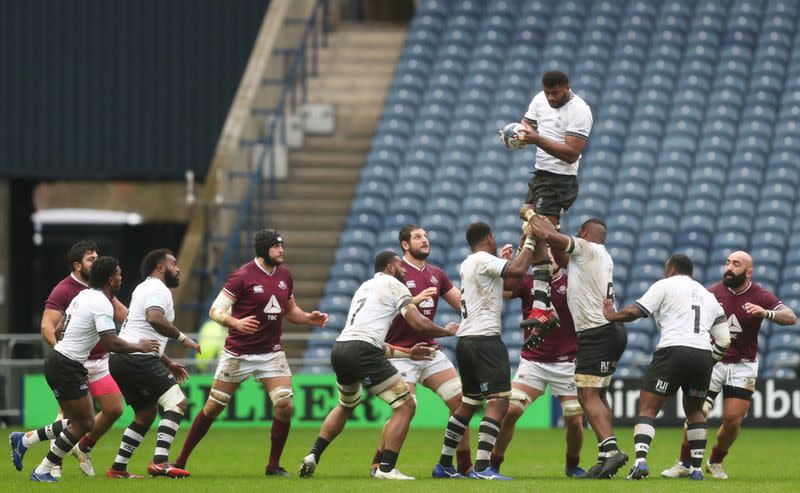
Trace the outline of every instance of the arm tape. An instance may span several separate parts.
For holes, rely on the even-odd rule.
[[[221,291],[213,303],[212,306],[210,315],[211,319],[224,326],[224,322],[227,317],[229,317],[228,311],[233,305],[235,301]]]
[[[384,354],[388,359],[397,358],[410,358],[410,351],[399,347],[388,344],[384,344]]]

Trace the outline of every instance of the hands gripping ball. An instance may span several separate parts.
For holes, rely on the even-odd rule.
[[[510,123],[501,130],[499,132],[499,136],[502,143],[506,148],[513,150],[519,150],[524,148],[527,146],[522,139],[524,138],[524,131],[525,127],[520,123]]]

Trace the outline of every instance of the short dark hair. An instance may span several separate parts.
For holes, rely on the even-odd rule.
[[[150,251],[142,260],[140,270],[142,278],[148,277],[157,267],[161,263],[166,260],[167,255],[174,255],[170,249],[165,248],[161,248]]]
[[[380,272],[384,271],[389,264],[398,256],[394,251],[387,250],[381,252],[375,257],[374,266],[374,272]]]
[[[72,269],[74,262],[81,263],[84,255],[88,252],[96,252],[98,247],[94,241],[88,240],[80,240],[71,246],[67,254],[70,269]]]
[[[107,285],[109,279],[116,273],[119,263],[117,259],[109,256],[101,256],[94,261],[90,270],[89,283],[90,287],[97,289],[101,289]]]
[[[579,230],[587,229],[586,228],[591,224],[595,224],[601,226],[606,230],[607,230],[607,228],[606,224],[602,219],[598,218],[591,218],[583,222]]]
[[[262,229],[255,234],[254,241],[254,248],[256,257],[260,257],[268,260],[269,256],[269,251],[272,246],[283,243],[282,235],[276,229]]]
[[[675,268],[676,272],[681,275],[692,276],[693,272],[693,263],[689,257],[684,254],[673,254],[667,262],[668,267],[670,265]]]
[[[552,70],[545,73],[542,78],[542,86],[546,88],[552,88],[558,86],[564,86],[569,85],[569,80],[566,74],[560,71],[556,70]]]
[[[402,250],[402,242],[410,242],[411,236],[411,232],[418,229],[424,229],[420,225],[414,224],[407,224],[401,229],[398,234],[398,239]]]
[[[467,227],[466,234],[466,240],[470,248],[472,249],[479,243],[493,233],[489,225],[483,222],[474,222]]]

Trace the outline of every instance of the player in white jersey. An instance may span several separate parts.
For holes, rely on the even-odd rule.
[[[181,366],[170,371],[162,364],[161,359],[168,339],[176,339],[187,349],[200,351],[200,347],[172,324],[175,316],[173,299],[170,289],[178,286],[180,273],[173,253],[167,249],[157,249],[148,253],[141,262],[141,275],[147,279],[139,284],[133,292],[128,317],[121,330],[120,337],[127,340],[134,340],[144,336],[156,338],[160,344],[155,350],[127,355],[112,354],[109,363],[110,371],[120,388],[127,403],[135,412],[134,420],[125,431],[116,459],[106,475],[111,478],[129,478],[134,476],[126,471],[128,462],[154,421],[159,407],[163,409],[158,427],[156,447],[152,462],[148,464],[147,471],[151,476],[188,477],[189,473],[168,463],[169,449],[186,410],[186,400],[178,384],[189,377]]]
[[[707,423],[703,408],[715,362],[721,360],[730,343],[729,324],[723,310],[712,293],[692,278],[693,263],[686,255],[675,254],[665,264],[665,278],[653,284],[642,297],[633,304],[616,312],[611,300],[605,299],[604,315],[610,321],[625,322],[652,315],[661,334],[650,365],[643,380],[639,400],[639,413],[634,430],[636,461],[627,478],[640,480],[650,475],[646,459],[650,444],[655,434],[655,419],[667,397],[675,394],[679,387],[683,392],[683,406],[687,419],[687,435],[691,450],[691,470],[689,479],[703,480],[701,468],[707,437]],[[714,336],[713,346],[709,336]]]
[[[579,402],[598,440],[598,462],[587,471],[586,478],[595,479],[612,477],[628,460],[627,455],[620,451],[613,433],[611,409],[607,397],[607,390],[618,361],[627,345],[627,335],[623,324],[607,321],[603,313],[603,299],[614,300],[613,283],[613,262],[604,245],[606,237],[606,226],[602,220],[593,218],[583,222],[576,237],[560,234],[547,219],[538,215],[529,220],[535,236],[548,242],[552,250],[566,253],[567,257],[554,255],[563,268],[568,261],[570,281],[567,290],[567,303],[573,318],[578,340],[575,374]]]
[[[535,173],[529,184],[528,192],[520,212],[520,218],[527,222],[535,214],[544,215],[558,230],[560,218],[571,206],[578,196],[578,182],[577,178],[581,154],[588,141],[593,122],[592,112],[584,100],[572,92],[567,75],[559,71],[549,71],[544,74],[541,81],[543,90],[534,96],[521,122],[524,128],[518,135],[518,140],[537,146]],[[558,319],[552,308],[536,301],[523,324],[523,328],[541,329],[545,332],[558,326]],[[542,251],[543,262],[534,262],[534,289],[546,290],[550,286],[552,272],[546,254]]]
[[[117,337],[113,317],[114,309],[109,299],[119,290],[122,277],[118,261],[111,257],[100,257],[93,262],[89,278],[90,289],[83,290],[73,298],[58,329],[63,331],[63,337],[45,359],[45,376],[63,412],[64,418],[37,430],[26,433],[16,432],[9,436],[12,460],[17,471],[22,469],[22,460],[27,448],[40,441],[55,440],[48,455],[31,474],[30,480],[40,482],[56,482],[50,471],[92,427],[94,422],[93,403],[88,393],[88,371],[84,365],[91,351],[100,339],[107,350],[120,353],[128,353],[138,351],[150,351],[157,348],[158,342],[152,339],[145,339],[129,342]]]
[[[486,401],[485,415],[480,424],[478,436],[478,450],[473,470],[468,477],[480,479],[511,479],[501,475],[490,466],[490,454],[498,435],[501,423],[507,411],[511,392],[509,352],[500,337],[504,288],[511,291],[527,271],[533,257],[534,239],[527,238],[519,255],[510,261],[512,245],[505,245],[498,258],[496,241],[490,227],[481,221],[469,225],[466,231],[466,239],[472,253],[460,265],[462,322],[457,333],[458,341],[456,352],[462,385],[462,403],[449,419],[446,430],[440,459],[433,469],[433,478],[463,478],[452,465],[454,452],[475,412]]]
[[[395,468],[399,453],[415,410],[415,403],[408,385],[387,358],[432,359],[435,349],[421,342],[410,349],[387,345],[384,341],[394,317],[400,312],[413,329],[432,337],[446,337],[454,334],[459,326],[452,323],[443,328],[420,313],[413,301],[410,291],[402,282],[405,271],[403,260],[392,251],[383,251],[375,257],[375,276],[361,285],[354,295],[347,318],[346,324],[331,350],[331,362],[336,375],[340,403],[328,415],[310,452],[302,461],[299,472],[300,477],[308,478],[312,476],[326,447],[342,432],[347,420],[361,400],[362,386],[392,407],[393,413],[384,428],[385,446],[379,468],[372,477],[380,479],[415,479],[402,473]]]

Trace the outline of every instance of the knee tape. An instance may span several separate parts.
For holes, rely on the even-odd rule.
[[[611,375],[605,376],[601,376],[581,374],[576,373],[575,376],[576,386],[579,387],[602,388],[607,388],[610,384],[612,377]]]
[[[183,415],[183,411],[179,406],[185,399],[185,397],[177,383],[158,398],[158,405],[162,407],[166,411],[173,411]]]
[[[487,395],[486,398],[487,401],[491,400],[506,399],[510,399],[512,395],[512,391],[505,391],[501,392],[498,392]]]
[[[269,392],[269,396],[271,400],[273,406],[285,403],[287,399],[291,399],[293,395],[293,391],[291,387],[278,387]]]
[[[525,411],[532,402],[531,397],[527,393],[520,389],[512,388],[511,392],[510,403],[516,406]]]
[[[230,402],[231,395],[216,389],[212,388],[209,393],[209,399],[219,404],[224,407]]]
[[[362,396],[362,387],[360,383],[356,383],[354,384],[344,385],[338,384],[339,396],[339,402],[343,407],[354,408],[360,403]]]
[[[564,417],[582,415],[583,413],[582,408],[577,399],[572,399],[561,402],[562,413]]]
[[[457,396],[461,393],[462,389],[460,378],[455,377],[443,383],[437,388],[436,393],[442,400],[447,401]]]
[[[411,398],[411,394],[409,386],[403,379],[398,377],[395,383],[391,385],[387,388],[377,393],[377,397],[379,398],[388,404],[394,409],[396,409],[404,404],[405,402]]]

